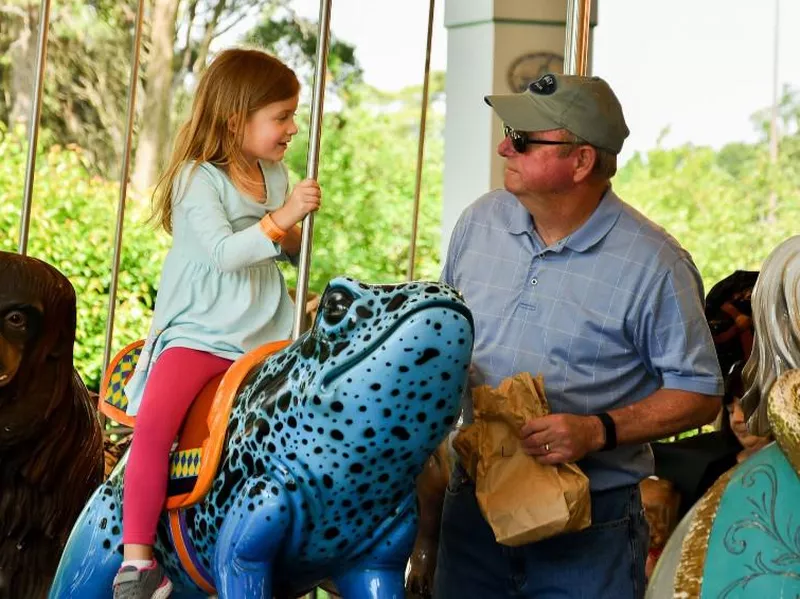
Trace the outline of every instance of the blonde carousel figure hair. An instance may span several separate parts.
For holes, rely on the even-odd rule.
[[[742,375],[745,391],[741,401],[751,433],[763,436],[771,432],[767,414],[767,398],[773,385],[780,375],[787,371],[800,367],[800,236],[793,236],[776,247],[764,262],[752,294],[752,308],[755,330],[752,352],[743,370]]]

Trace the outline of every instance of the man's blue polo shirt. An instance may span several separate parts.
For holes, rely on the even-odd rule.
[[[669,234],[619,199],[609,188],[591,217],[573,234],[547,248],[534,230],[531,215],[510,192],[498,190],[485,195],[465,210],[453,231],[442,279],[462,292],[474,316],[476,328],[473,384],[498,385],[503,379],[521,371],[543,374],[547,399],[554,413],[593,414],[633,404],[663,387],[712,395],[722,395],[722,379],[709,328],[704,316],[702,280],[690,256]],[[653,473],[653,458],[649,445],[626,445],[611,451],[592,454],[579,463],[590,478],[593,491],[635,483]],[[471,422],[471,397],[464,398],[464,422]]]

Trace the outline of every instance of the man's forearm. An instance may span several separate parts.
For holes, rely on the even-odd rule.
[[[615,423],[618,444],[634,444],[655,441],[686,430],[699,427],[714,420],[721,407],[720,397],[671,389],[661,389],[644,399],[627,407],[609,412]]]
[[[667,389],[662,389],[635,404],[609,412],[615,426],[617,445],[638,444],[660,439],[682,431],[698,427],[713,420],[720,408],[720,397]],[[561,413],[547,415],[530,420],[521,427],[520,434],[524,451],[544,464],[555,464],[578,461],[589,453],[601,450],[606,445],[605,429],[599,417]]]

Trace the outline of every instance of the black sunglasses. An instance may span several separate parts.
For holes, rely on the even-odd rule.
[[[504,136],[510,139],[515,152],[520,153],[524,153],[526,150],[528,145],[574,145],[574,142],[567,141],[553,140],[530,139],[527,133],[513,129],[507,125],[504,125],[503,130]]]

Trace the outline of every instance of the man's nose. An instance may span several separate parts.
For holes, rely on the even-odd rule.
[[[508,136],[504,136],[498,146],[497,151],[498,155],[502,157],[508,157],[515,153],[514,149]]]

